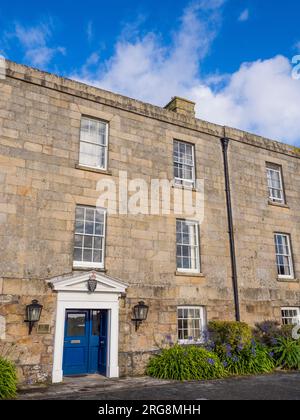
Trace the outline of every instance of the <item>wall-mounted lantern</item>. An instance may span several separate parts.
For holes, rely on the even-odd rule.
[[[41,314],[43,306],[40,304],[39,304],[37,300],[32,300],[32,303],[26,306],[26,317],[25,322],[28,322],[29,324],[29,335],[31,334],[34,323],[39,321],[40,319]]]
[[[147,319],[148,312],[149,308],[143,301],[141,301],[136,305],[134,306],[133,310],[134,318],[131,320],[135,322],[135,330],[137,331],[141,323]]]

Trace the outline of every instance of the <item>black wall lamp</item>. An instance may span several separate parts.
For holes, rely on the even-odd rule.
[[[149,307],[142,301],[141,301],[136,305],[134,306],[133,311],[134,317],[131,321],[135,322],[135,330],[137,331],[141,323],[147,319],[147,318]]]
[[[39,304],[38,301],[39,300],[32,300],[32,303],[26,306],[26,318],[25,322],[28,322],[29,326],[29,335],[31,334],[34,324],[40,320],[41,313],[42,311],[43,305]]]

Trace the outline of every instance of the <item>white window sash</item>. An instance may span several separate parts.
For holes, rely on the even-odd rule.
[[[285,308],[281,308],[282,319],[282,323],[285,325],[290,324],[289,322],[285,323],[284,320],[292,320],[292,325],[300,325],[300,308],[298,307],[283,307]],[[285,312],[289,312],[293,311],[296,313],[295,316],[290,316],[284,313]]]
[[[74,237],[76,236],[75,235],[84,236],[98,237],[102,239],[101,260],[101,262],[87,261],[78,261],[73,258],[73,267],[92,268],[98,268],[103,269],[105,265],[105,255],[106,233],[106,227],[107,211],[104,209],[100,209],[103,213],[103,233],[104,234],[100,235],[81,233],[76,233],[76,229],[75,229]],[[87,209],[92,207],[80,205],[76,207]],[[79,247],[75,247],[75,244],[73,247],[73,253],[75,249],[76,248],[80,249]],[[94,252],[94,248],[91,248],[92,252],[92,256]],[[82,247],[82,253],[84,248],[85,247]],[[96,223],[95,218],[94,219],[94,223]],[[97,212],[95,208],[93,209]],[[75,222],[76,224],[76,220],[75,218]]]
[[[191,251],[191,260],[194,259],[195,263],[195,268],[185,268],[177,267],[177,272],[182,273],[186,273],[195,274],[200,273],[200,261],[199,238],[199,223],[195,221],[178,220],[176,221],[184,222],[189,228],[189,244],[186,244],[176,241],[176,262],[177,260],[177,246],[188,246]],[[177,230],[176,235],[177,237]]]
[[[174,150],[173,151],[173,165],[178,164],[182,165],[183,168],[188,167],[192,169],[192,178],[183,178],[174,176],[174,181],[175,185],[176,185],[193,188],[195,187],[195,146],[192,144],[188,144],[191,146],[192,154],[192,164],[184,163],[180,162],[175,159]],[[186,144],[185,142],[177,140],[174,140],[174,143],[182,144]],[[174,149],[174,144],[173,147]]]
[[[107,122],[100,120],[96,120],[92,118],[84,117],[81,118],[83,119],[93,121],[98,121],[105,125],[105,143],[103,144],[96,143],[88,140],[88,136],[83,136],[83,134],[81,130],[80,131],[80,144],[84,144],[84,143],[95,146],[96,147],[101,149],[99,150],[104,150],[104,166],[103,164],[102,166],[100,161],[98,165],[87,164],[86,162],[83,163],[82,155],[83,157],[84,153],[79,150],[79,164],[86,167],[90,168],[103,170],[107,170],[108,154],[108,145],[109,129],[109,125]]]
[[[295,273],[294,274],[293,260],[291,250],[291,244],[290,235],[278,233],[277,234],[276,232],[275,237],[276,258],[276,259],[278,278],[283,279],[294,279]],[[277,257],[284,257],[288,259],[288,265],[290,273],[289,275],[285,275],[279,274],[279,263],[278,265]],[[278,250],[277,248],[279,243],[277,240],[278,237],[286,238],[287,239],[286,243],[287,243],[288,250],[288,254],[279,254]]]
[[[177,340],[179,344],[199,344],[204,342],[204,334],[206,327],[206,318],[205,307],[201,306],[178,306],[177,309],[177,335],[178,339]],[[179,330],[180,332],[179,324],[178,320],[199,320],[200,328],[200,332],[201,336],[200,336],[199,340],[191,339],[180,339],[179,336]],[[200,318],[189,318],[188,314],[188,318],[182,317],[184,318],[179,318],[179,309],[184,310],[182,311],[191,309],[195,310],[199,310],[200,314]]]
[[[270,166],[268,166],[267,169],[267,174],[269,193],[269,198],[271,201],[283,204],[285,203],[285,198],[283,186],[282,171],[280,167],[277,169]],[[273,184],[272,172],[273,172],[279,175],[279,182],[280,186],[278,187]],[[273,194],[273,190],[279,192],[279,197],[277,197]]]

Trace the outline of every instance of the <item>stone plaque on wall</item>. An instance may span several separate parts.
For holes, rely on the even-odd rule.
[[[37,327],[37,333],[40,334],[49,334],[50,332],[50,325],[48,324],[39,324]]]

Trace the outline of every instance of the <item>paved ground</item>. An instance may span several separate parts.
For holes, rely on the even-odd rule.
[[[53,400],[167,400],[195,400],[199,399],[218,400],[300,400],[300,372],[296,373],[282,373],[253,377],[233,378],[222,380],[195,382],[161,381],[149,378],[132,378],[112,380],[97,376],[74,378],[66,378],[64,383],[47,387],[32,388],[20,390],[19,399],[34,400],[42,399]]]

